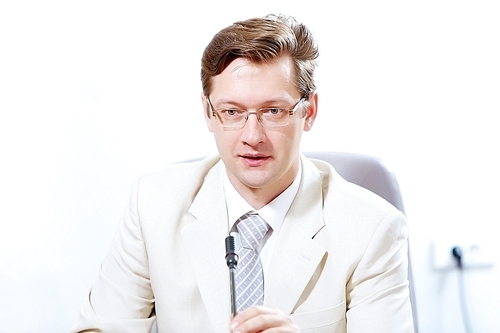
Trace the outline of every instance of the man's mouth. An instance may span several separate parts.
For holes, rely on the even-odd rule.
[[[247,165],[252,166],[259,166],[261,165],[269,159],[269,156],[260,154],[248,154],[246,155],[240,155],[241,158],[245,161]]]

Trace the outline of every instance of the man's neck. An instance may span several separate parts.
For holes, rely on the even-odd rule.
[[[290,182],[287,186],[278,188],[274,188],[272,192],[267,189],[255,188],[243,187],[241,188],[235,187],[236,191],[246,200],[253,209],[258,210],[266,205],[273,200],[289,187],[291,184]]]
[[[265,206],[286,190],[294,181],[301,167],[297,166],[294,170],[291,170],[288,177],[283,177],[271,184],[267,184],[265,187],[257,188],[248,186],[237,180],[229,174],[228,175],[229,180],[235,189],[253,209],[258,210]]]

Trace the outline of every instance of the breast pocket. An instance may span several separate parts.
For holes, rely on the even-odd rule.
[[[314,333],[346,333],[345,316],[345,302],[343,302],[334,307],[318,311],[302,313],[295,313],[291,315],[291,317],[296,325],[297,325],[301,328],[301,332]]]

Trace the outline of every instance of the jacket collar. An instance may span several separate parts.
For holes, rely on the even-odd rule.
[[[265,298],[264,305],[279,309],[283,312],[289,314],[293,312],[302,294],[325,254],[326,250],[315,242],[314,237],[324,226],[322,205],[323,207],[322,178],[319,172],[310,161],[302,156],[302,179],[298,193],[283,224],[275,249],[269,272],[269,276],[265,277]]]

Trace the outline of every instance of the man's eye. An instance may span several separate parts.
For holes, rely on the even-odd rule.
[[[222,111],[224,112],[223,113],[228,116],[234,116],[239,114],[240,113],[239,110],[235,109],[226,109]]]
[[[267,110],[266,108],[266,113],[273,115],[279,115],[282,111],[282,109],[278,108],[268,108]]]

